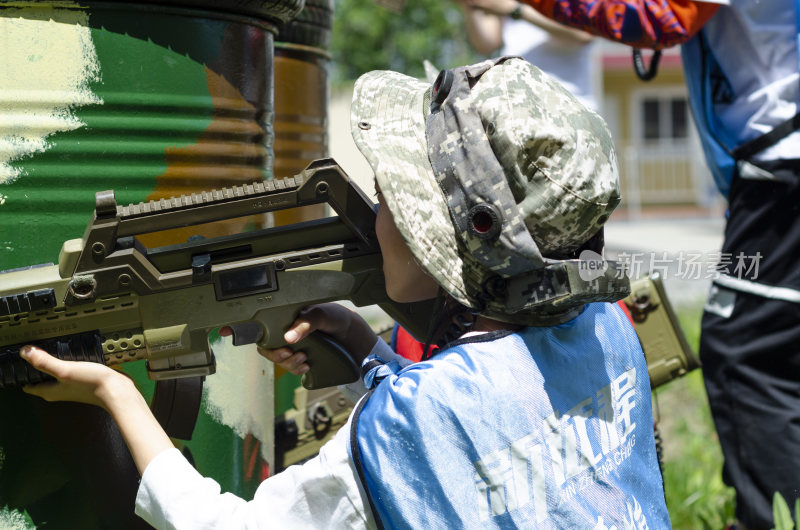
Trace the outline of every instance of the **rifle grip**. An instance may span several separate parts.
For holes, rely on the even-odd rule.
[[[307,361],[310,366],[310,371],[303,375],[302,383],[305,388],[311,390],[347,384],[357,381],[360,376],[360,367],[346,350],[329,335],[316,330],[307,337],[293,346],[294,351],[303,351],[307,357]]]

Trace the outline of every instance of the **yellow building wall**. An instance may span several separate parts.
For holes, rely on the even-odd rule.
[[[656,77],[650,81],[642,81],[636,75],[631,61],[614,60],[611,67],[606,64],[603,69],[603,114],[610,124],[618,152],[623,196],[622,208],[636,208],[665,205],[695,205],[700,194],[697,187],[702,184],[702,177],[698,178],[698,168],[702,171],[703,163],[701,153],[691,147],[695,129],[690,118],[686,124],[691,138],[672,145],[668,142],[647,142],[635,136],[641,135],[641,102],[644,97],[656,94],[667,97],[686,97],[685,83],[680,63],[673,57],[666,66],[662,64]]]

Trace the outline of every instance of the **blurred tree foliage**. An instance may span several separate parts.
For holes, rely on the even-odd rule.
[[[330,50],[333,61],[331,75],[334,82],[351,80],[370,70],[383,69],[393,70],[417,77],[424,77],[423,60],[427,59],[438,68],[449,68],[481,60],[468,43],[460,9],[455,2],[448,0],[406,0],[402,12],[398,13],[376,4],[373,0],[336,0]]]

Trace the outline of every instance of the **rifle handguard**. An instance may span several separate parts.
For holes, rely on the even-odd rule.
[[[104,363],[104,358],[99,334],[95,332],[89,332],[62,338],[55,338],[31,342],[30,344],[41,348],[59,359],[71,361],[86,361]],[[19,350],[24,344],[0,347],[0,388],[12,388],[54,380],[50,375],[35,369],[27,362],[20,357]]]

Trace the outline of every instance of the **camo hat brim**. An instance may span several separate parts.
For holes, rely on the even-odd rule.
[[[543,256],[565,255],[575,250],[598,231],[619,202],[619,181],[613,143],[604,120],[581,104],[557,82],[526,61],[514,57],[489,66],[455,106],[478,114],[480,130],[448,130],[442,146],[429,146],[426,131],[431,85],[396,72],[380,71],[367,73],[356,82],[351,110],[351,129],[355,143],[369,162],[399,231],[422,268],[458,301],[473,308],[482,305],[475,301],[487,278],[497,274],[475,260],[475,247],[463,231],[459,231],[428,155],[465,147],[477,137],[490,144],[490,154],[501,165],[500,181],[491,185],[507,186],[514,198],[498,206],[510,221],[521,219]],[[484,314],[499,316],[509,312],[498,300]],[[486,178],[476,172],[474,180]],[[471,184],[467,178],[466,189],[469,194]]]
[[[462,270],[463,260],[459,251],[456,234],[443,193],[438,185],[428,158],[425,125],[426,108],[430,84],[393,71],[373,71],[360,77],[355,84],[351,113],[351,131],[356,145],[369,162],[386,203],[403,238],[423,270],[456,299],[469,305],[462,274],[452,272]]]

